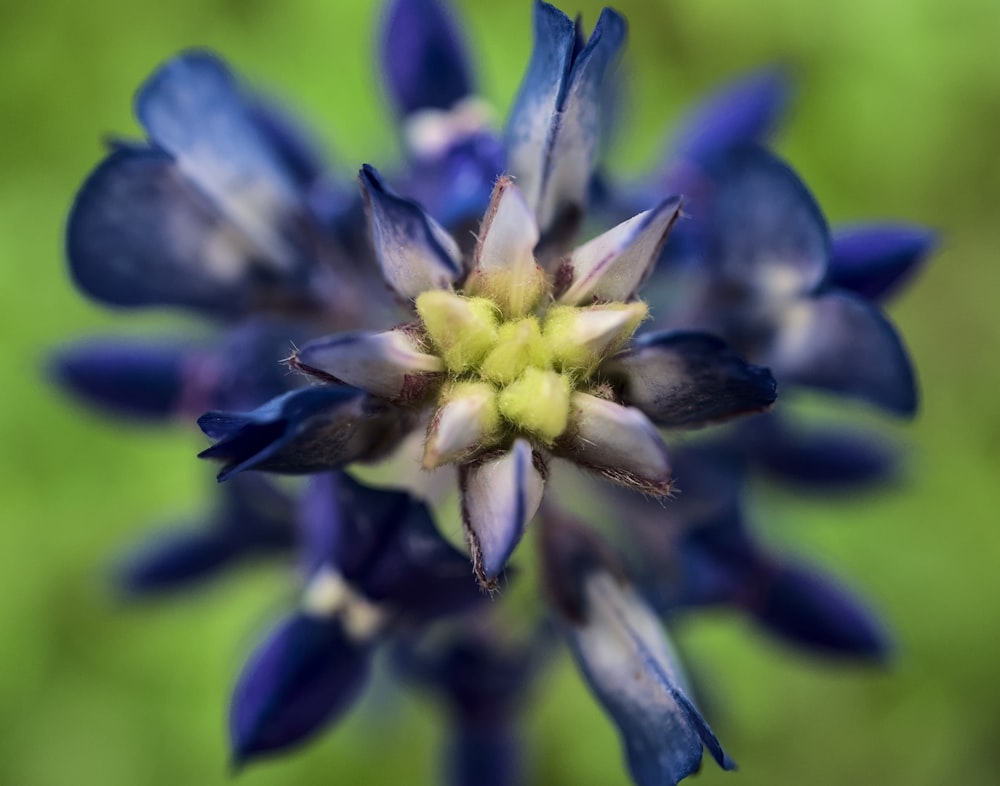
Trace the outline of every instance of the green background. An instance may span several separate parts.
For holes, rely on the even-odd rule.
[[[728,614],[703,617],[679,632],[689,657],[718,708],[715,729],[742,769],[726,775],[708,761],[699,782],[706,784],[991,784],[1000,781],[1000,613],[1000,532],[994,496],[1000,480],[1000,319],[997,315],[1000,171],[996,129],[1000,118],[1000,4],[989,0],[843,0],[831,4],[792,0],[631,0],[618,6],[630,17],[631,113],[620,121],[619,162],[636,172],[661,149],[664,130],[698,92],[746,67],[779,60],[795,68],[800,92],[778,147],[803,174],[833,221],[878,217],[919,221],[942,229],[942,252],[892,309],[921,372],[924,410],[915,425],[898,430],[910,455],[908,484],[884,496],[828,502],[764,496],[758,515],[769,538],[827,565],[865,593],[892,624],[898,654],[889,669],[846,667],[797,657]],[[101,154],[100,135],[137,131],[129,110],[133,90],[158,62],[186,45],[210,45],[260,85],[277,90],[320,130],[345,178],[364,160],[384,166],[398,155],[372,52],[379,7],[371,2],[180,0],[170,3],[52,0],[37,5],[5,3],[0,33],[0,551],[0,784],[15,786],[227,783],[224,723],[228,689],[251,644],[291,595],[288,573],[277,568],[248,571],[193,599],[124,608],[108,590],[104,573],[115,551],[149,524],[193,514],[208,495],[211,471],[193,458],[202,441],[191,429],[130,429],[82,412],[45,385],[41,375],[46,349],[67,338],[95,333],[145,332],[179,325],[161,315],[114,315],[84,301],[67,282],[61,229],[73,192]],[[431,706],[377,689],[349,719],[298,756],[250,768],[239,780],[246,784],[435,783],[440,724]],[[527,714],[533,783],[626,784],[615,734],[563,658]],[[531,44],[529,2],[481,3],[464,0],[459,6],[467,22],[485,93],[503,112],[515,90]],[[600,6],[578,2],[589,24]]]

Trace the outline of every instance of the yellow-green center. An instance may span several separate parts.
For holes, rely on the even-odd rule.
[[[495,392],[495,411],[489,415],[499,426],[490,429],[490,438],[500,443],[505,432],[524,433],[549,445],[565,432],[569,423],[571,394],[577,390],[588,390],[598,383],[591,378],[603,358],[626,343],[648,313],[642,302],[606,304],[582,307],[561,305],[546,308],[549,299],[544,297],[538,313],[524,314],[523,309],[511,309],[509,297],[469,296],[441,290],[422,292],[415,304],[429,343],[442,359],[453,384],[442,387],[442,407],[467,384],[490,385]]]

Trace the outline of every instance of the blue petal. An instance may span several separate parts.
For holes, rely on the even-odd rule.
[[[111,414],[156,420],[170,418],[177,414],[184,389],[186,361],[193,351],[189,343],[157,341],[144,342],[110,339],[89,339],[59,348],[49,360],[50,372],[57,384],[86,403]]]
[[[890,646],[883,627],[862,604],[843,588],[821,574],[801,567],[787,565],[777,568],[762,587],[751,609],[756,619],[770,631],[792,644],[822,654],[880,660],[887,656]]]
[[[256,249],[179,170],[168,154],[154,149],[130,147],[116,150],[103,161],[83,185],[73,205],[67,225],[67,253],[74,282],[90,296],[115,306],[171,305],[206,311],[229,316],[296,296],[301,300],[301,283],[269,267]]]
[[[468,557],[445,541],[434,525],[430,512],[425,503],[410,497],[407,511],[394,536],[383,544],[376,558],[372,560],[361,584],[369,597],[376,601],[383,601],[398,609],[411,621],[425,621],[445,615],[465,611],[489,599],[480,589],[470,569]]]
[[[868,300],[881,302],[895,294],[911,277],[937,245],[937,234],[923,227],[897,224],[872,224],[874,225],[839,228],[834,232],[830,274],[830,281],[833,286],[855,292]]]
[[[735,765],[722,748],[714,734],[686,695],[672,648],[658,619],[638,595],[607,573],[594,573],[586,580],[587,616],[585,623],[568,626],[567,632],[574,657],[590,687],[619,730],[632,778],[638,786],[674,785],[700,769],[703,747],[707,748],[723,769],[734,769]]]
[[[917,393],[915,377],[908,355],[894,328],[877,308],[851,293],[833,291],[795,303],[785,314],[774,342],[764,361],[781,381],[810,387],[863,400],[898,415],[912,416],[917,408]]]
[[[625,40],[626,26],[624,18],[610,9],[603,10],[589,40],[581,51],[577,28],[569,18],[549,4],[536,0],[534,15],[535,35],[532,57],[509,118],[506,135],[509,165],[529,203],[534,209],[542,233],[549,231],[561,220],[581,210],[585,204],[599,149],[601,126],[600,112],[606,76]]]
[[[470,724],[458,725],[453,734],[449,746],[446,770],[446,786],[516,786],[524,781],[521,763],[521,746],[510,724]]]
[[[461,255],[453,239],[416,202],[400,197],[388,188],[375,168],[365,164],[359,175],[368,213],[377,257],[386,281],[403,298],[412,299],[428,289],[449,289],[462,272],[460,264]]]
[[[206,402],[200,411],[210,408],[229,410],[249,410],[304,384],[301,375],[291,374],[283,362],[288,358],[294,347],[312,336],[314,329],[302,324],[256,318],[243,321],[236,327],[223,335],[203,360],[203,367],[197,370],[207,378]]]
[[[687,332],[661,332],[642,336],[632,347],[610,359],[601,369],[620,385],[623,403],[638,407],[657,425],[667,427],[691,427],[765,409],[776,399],[776,383],[768,369],[746,363],[721,340],[707,333]]]
[[[160,67],[138,91],[135,102],[137,116],[154,142],[175,158],[181,171],[207,195],[227,217],[281,269],[290,270],[297,264],[296,253],[283,234],[285,222],[302,209],[301,194],[279,155],[254,120],[249,101],[224,63],[210,52],[191,51],[177,56]]]
[[[297,543],[299,533],[296,522],[296,505],[293,499],[265,477],[258,475],[238,475],[223,487],[223,501],[215,517],[215,525],[220,531],[228,532],[249,550],[267,552],[287,550]]]
[[[873,486],[892,480],[898,471],[899,452],[887,441],[865,431],[843,427],[805,427],[792,424],[773,414],[748,421],[734,436],[747,449],[749,459],[775,480],[808,491],[841,491]]]
[[[130,554],[125,557],[115,571],[117,582],[127,594],[139,596],[165,593],[198,584],[213,576],[244,552],[243,544],[229,533],[215,529],[169,531],[149,538]]]
[[[123,590],[132,595],[153,595],[186,589],[213,578],[221,572],[247,558],[290,551],[295,544],[297,534],[292,500],[272,484],[260,476],[240,475],[223,488],[220,502],[207,520],[197,529],[174,529],[149,537],[122,560],[116,569],[117,579]]]
[[[724,157],[715,174],[717,191],[712,202],[708,225],[709,261],[724,282],[746,288],[766,299],[814,291],[825,278],[828,263],[830,240],[826,222],[819,207],[811,193],[790,167],[762,148],[749,147],[737,150]]]
[[[354,388],[326,385],[293,391],[277,398],[248,413],[208,412],[197,421],[203,431],[218,442],[201,453],[200,457],[222,461],[224,465],[218,477],[222,481],[240,472],[253,469],[289,474],[313,473],[341,467],[353,461],[372,459],[395,447],[408,425],[400,411],[373,401]]]
[[[230,730],[233,760],[238,765],[263,754],[276,752],[301,743],[332,722],[354,702],[367,681],[370,664],[371,648],[351,641],[337,620],[316,619],[301,613],[286,620],[273,631],[246,664],[234,689],[230,712]]]
[[[447,228],[461,241],[470,225],[476,231],[487,208],[496,178],[505,170],[505,153],[501,142],[491,133],[481,132],[459,140],[438,156],[416,158],[411,163],[403,190]]]
[[[389,603],[412,621],[426,619],[467,609],[483,600],[469,568],[468,558],[445,541],[435,527],[427,506],[407,493],[367,487],[342,473],[331,473],[311,479],[304,507],[306,570],[310,573],[323,564],[333,567],[351,584],[359,588],[373,601]]]
[[[365,575],[372,557],[385,542],[394,535],[410,504],[409,495],[365,486],[342,472],[329,472],[310,478],[303,498],[302,517],[304,544],[305,574],[311,575],[324,564],[336,568],[351,584],[358,584]]]
[[[771,67],[747,74],[712,91],[682,118],[674,137],[673,148],[676,155],[701,163],[708,162],[738,146],[765,142],[776,128],[786,109],[791,91],[790,81],[787,74],[779,68]]]
[[[381,44],[381,62],[389,90],[400,113],[406,115],[425,109],[446,110],[473,92],[473,81],[462,35],[446,3],[435,0],[395,0],[387,10]]]
[[[304,191],[315,184],[324,173],[326,166],[324,158],[308,130],[279,103],[267,97],[257,95],[248,102],[247,109],[250,117],[267,146],[299,190]]]

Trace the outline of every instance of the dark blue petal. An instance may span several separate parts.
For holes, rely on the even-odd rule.
[[[786,109],[791,91],[790,79],[782,69],[771,67],[747,74],[712,91],[682,118],[674,137],[673,148],[676,155],[701,163],[708,162],[738,146],[765,142],[776,128]]]
[[[917,392],[914,372],[904,346],[892,325],[876,307],[850,293],[831,291],[816,297],[802,300],[787,309],[771,348],[763,360],[781,381],[806,386],[863,400],[899,415],[912,417],[917,407]]]
[[[459,725],[455,730],[449,746],[445,783],[449,786],[516,786],[524,781],[521,763],[521,746],[513,730],[506,723],[485,726],[473,725]]]
[[[842,427],[798,426],[772,414],[748,421],[732,436],[744,446],[750,460],[776,481],[808,491],[839,491],[877,485],[893,479],[898,469],[898,450],[884,439],[864,431]]]
[[[214,346],[200,369],[207,381],[207,401],[201,409],[246,410],[257,407],[271,399],[303,385],[305,381],[301,375],[291,373],[284,363],[295,348],[313,335],[313,330],[303,324],[258,318],[241,322],[237,327],[227,332]]]
[[[777,391],[775,380],[767,369],[746,363],[720,339],[706,333],[690,332],[661,332],[642,336],[628,349],[610,359],[601,369],[620,386],[623,403],[640,408],[655,424],[666,427],[691,427],[765,409],[775,401]]]
[[[282,551],[290,549],[298,539],[295,504],[293,499],[262,475],[248,474],[236,476],[223,487],[223,502],[215,516],[214,523],[216,528],[241,542],[247,550],[265,552]]]
[[[212,529],[183,531],[169,531],[150,538],[122,560],[116,571],[117,582],[126,593],[139,596],[164,593],[190,587],[212,577],[224,567],[244,553],[243,544],[228,532]]]
[[[468,610],[490,597],[481,591],[470,567],[468,557],[445,541],[434,525],[430,512],[425,503],[411,498],[405,517],[399,524],[395,536],[383,544],[377,559],[373,559],[361,584],[367,596],[376,601],[383,601],[398,609],[409,619],[419,621]]]
[[[245,311],[265,294],[254,287],[266,284],[266,266],[259,265],[253,246],[237,232],[202,193],[189,183],[166,153],[148,148],[117,149],[97,167],[80,190],[67,222],[67,252],[74,281],[88,295],[115,306],[172,305],[228,315]]]
[[[244,668],[234,689],[230,712],[230,731],[233,760],[238,765],[264,754],[280,751],[305,741],[346,711],[356,699],[368,679],[371,651],[369,646],[356,644],[348,637],[338,621],[315,618],[304,614],[298,614],[280,624],[253,654]]]
[[[387,543],[396,536],[414,500],[404,492],[379,489],[363,485],[343,472],[332,472],[310,477],[303,500],[302,515],[306,574],[310,575],[322,565],[329,565],[344,575],[349,582],[356,585],[363,580]]]
[[[880,302],[892,296],[905,284],[937,245],[937,233],[923,227],[898,224],[872,224],[874,225],[839,228],[834,231],[830,275],[830,283],[834,286],[855,292],[868,300]]]
[[[183,394],[187,362],[194,353],[189,342],[150,341],[146,342],[109,339],[89,339],[59,348],[49,360],[50,372],[57,384],[86,403],[111,414],[156,420],[171,418],[177,414]]]
[[[411,620],[419,620],[464,610],[486,598],[478,589],[466,556],[446,542],[437,531],[426,504],[404,492],[367,487],[342,473],[330,473],[311,480],[305,501],[304,518],[306,569],[309,573],[325,564],[339,571],[351,585],[360,588],[371,601],[387,603]]]
[[[202,51],[190,51],[177,56],[160,67],[138,91],[135,101],[136,114],[153,141],[176,160],[180,169],[219,209],[248,238],[280,269],[291,270],[298,262],[296,252],[283,234],[287,220],[301,211],[302,199],[294,178],[286,169],[284,163],[256,122],[250,109],[251,103],[223,62],[213,54]]]
[[[246,470],[255,469],[288,474],[314,473],[340,467],[354,461],[374,459],[395,446],[408,427],[403,414],[398,410],[370,399],[357,389],[330,385],[305,388],[286,394],[248,413],[208,412],[197,421],[203,431],[217,442],[198,456],[224,462],[219,481]]]
[[[606,78],[626,37],[625,19],[610,9],[603,10],[589,40],[582,49],[577,48],[581,37],[570,19],[549,4],[535,0],[535,36],[532,57],[509,118],[506,134],[509,166],[528,202],[534,208],[542,233],[549,231],[561,220],[581,210],[585,204],[599,149],[602,126],[600,114]]]
[[[883,627],[862,604],[837,583],[810,569],[789,565],[778,567],[760,588],[760,593],[750,607],[756,619],[770,631],[792,644],[822,654],[881,660],[887,655],[890,646]]]
[[[737,150],[724,157],[714,174],[717,188],[712,203],[708,226],[709,260],[716,274],[727,284],[746,288],[766,299],[813,291],[824,279],[827,270],[830,242],[827,224],[813,196],[790,167],[762,148],[749,147]]]
[[[389,189],[375,168],[365,164],[359,174],[377,257],[386,281],[403,298],[412,299],[428,289],[450,289],[452,284],[461,274],[461,254],[453,239],[415,202],[401,197]]]
[[[388,88],[400,113],[406,115],[425,109],[446,110],[473,92],[473,81],[461,31],[446,4],[437,0],[394,0],[386,12],[381,43],[381,61]]]

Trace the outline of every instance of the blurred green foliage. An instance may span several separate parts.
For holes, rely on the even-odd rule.
[[[633,172],[658,154],[668,124],[701,90],[747,67],[778,60],[792,66],[800,93],[778,147],[804,175],[833,221],[880,217],[919,221],[942,229],[942,252],[893,310],[921,371],[924,404],[919,422],[899,432],[911,455],[908,485],[885,495],[833,503],[767,495],[755,515],[769,537],[836,570],[869,596],[892,624],[899,650],[891,670],[851,668],[800,658],[765,639],[742,621],[721,614],[685,625],[679,637],[714,709],[715,728],[742,769],[728,776],[707,762],[700,784],[993,784],[1000,769],[1000,681],[993,679],[1000,650],[1000,531],[994,496],[1000,464],[1000,316],[997,309],[1000,177],[995,128],[1000,121],[999,4],[992,0],[847,0],[825,4],[788,0],[626,0],[618,5],[632,21],[627,63],[632,79],[616,157]],[[114,316],[76,295],[65,272],[61,229],[73,192],[101,154],[101,134],[136,132],[130,112],[131,93],[159,61],[195,43],[217,49],[247,76],[277,91],[319,129],[345,179],[365,160],[383,166],[399,155],[372,52],[379,4],[300,0],[180,0],[170,3],[53,0],[36,4],[6,4],[0,29],[0,365],[0,510],[0,783],[16,786],[206,784],[228,782],[224,718],[228,690],[252,642],[292,594],[287,574],[278,568],[243,573],[195,599],[125,608],[108,591],[105,570],[114,551],[150,523],[193,515],[207,496],[212,470],[193,459],[201,440],[190,430],[127,429],[78,410],[45,384],[46,350],[69,336],[189,328],[162,315]],[[336,730],[298,755],[252,768],[239,779],[244,784],[434,783],[440,730],[433,707],[381,690]],[[541,689],[527,726],[535,784],[626,784],[614,733],[565,662]],[[503,112],[515,90],[530,47],[529,1],[485,4],[461,1],[486,93]],[[586,21],[597,19],[598,3],[579,0]]]

